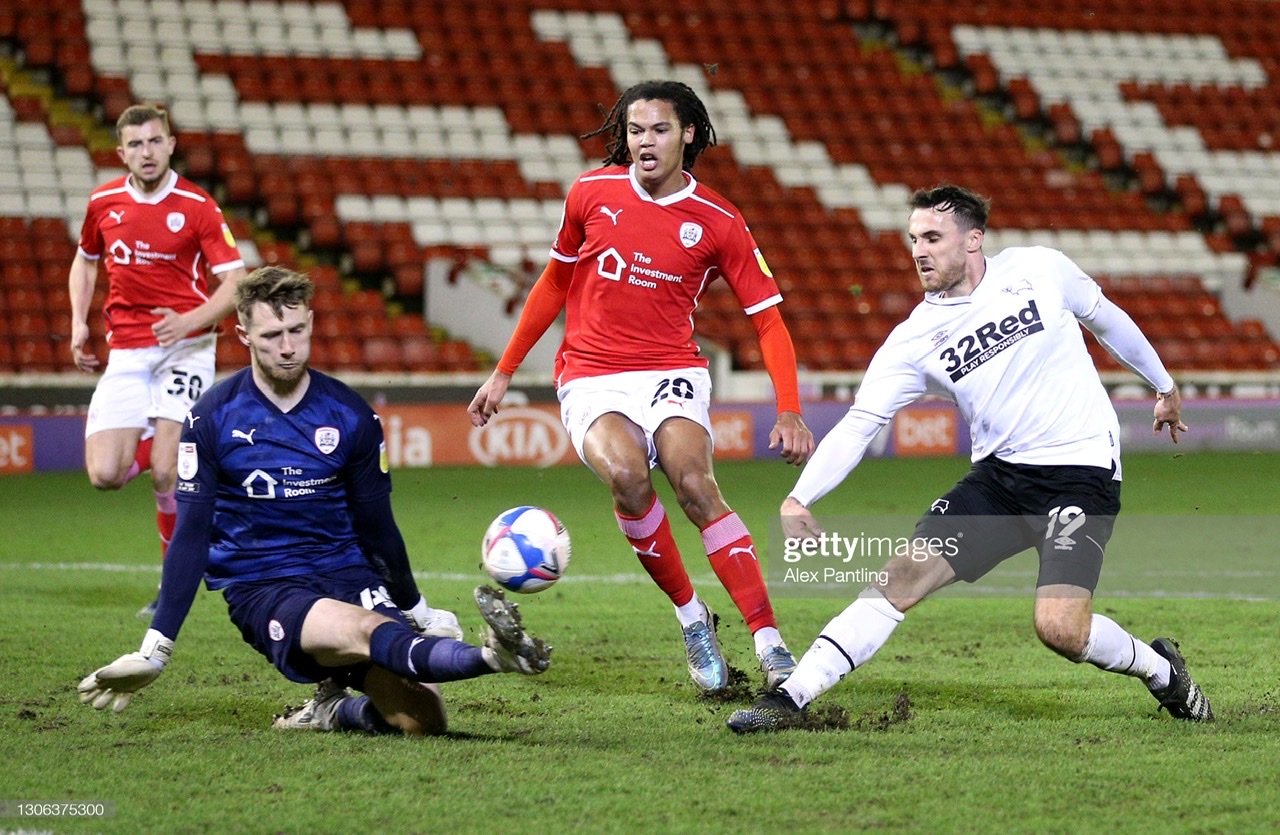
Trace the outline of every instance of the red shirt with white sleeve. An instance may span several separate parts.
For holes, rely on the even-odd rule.
[[[140,348],[158,344],[151,327],[159,318],[150,310],[165,306],[181,314],[197,307],[209,298],[207,273],[220,274],[245,265],[234,238],[215,200],[200,187],[171,171],[167,184],[147,195],[132,187],[127,176],[106,183],[91,193],[78,245],[82,256],[90,260],[104,259],[109,283],[104,315],[109,343],[114,348]]]

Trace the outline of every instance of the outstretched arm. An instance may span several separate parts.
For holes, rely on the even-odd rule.
[[[1173,379],[1164,366],[1153,346],[1126,312],[1103,296],[1091,317],[1080,320],[1116,360],[1145,380],[1157,393],[1154,415],[1153,431],[1158,434],[1168,425],[1171,441],[1178,443],[1178,434],[1189,429],[1180,419],[1181,398]]]
[[[574,264],[552,259],[531,290],[514,331],[495,370],[478,391],[467,409],[473,426],[484,426],[497,411],[516,370],[532,348],[555,320],[565,305],[574,268]]]
[[[788,330],[775,304],[750,316],[756,330],[765,366],[773,384],[777,403],[777,419],[769,437],[769,449],[781,447],[780,454],[787,463],[797,466],[808,460],[815,447],[815,441],[801,415],[795,349]]]
[[[157,611],[138,651],[127,654],[83,679],[77,688],[81,702],[100,710],[110,705],[117,714],[127,707],[135,693],[155,680],[165,668],[172,654],[174,642],[189,611],[207,563],[214,505],[201,503],[180,503],[175,531],[165,560]]]

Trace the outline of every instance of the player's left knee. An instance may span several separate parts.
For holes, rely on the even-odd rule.
[[[673,484],[680,505],[690,519],[699,524],[706,524],[723,513],[724,502],[715,479],[708,473],[690,473],[681,477],[677,483]]]
[[[169,492],[176,489],[177,475],[176,468],[157,467],[153,464],[151,473],[153,489],[157,492]]]
[[[1046,647],[1071,660],[1079,660],[1083,654],[1089,638],[1088,623],[1084,624],[1082,628],[1070,619],[1036,617],[1035,625],[1037,636]]]

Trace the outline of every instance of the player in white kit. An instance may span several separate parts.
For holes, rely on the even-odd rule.
[[[824,534],[809,508],[856,468],[872,438],[900,409],[926,393],[953,399],[971,428],[973,467],[963,480],[933,503],[916,527],[911,551],[891,558],[875,583],[823,629],[788,681],[727,721],[735,732],[774,730],[794,724],[806,706],[875,654],[910,608],[934,591],[958,580],[974,582],[1008,557],[1035,546],[1041,555],[1033,622],[1043,644],[1069,659],[1141,679],[1163,707],[1178,718],[1208,722],[1213,716],[1208,700],[1190,677],[1176,644],[1166,637],[1144,644],[1106,616],[1092,612],[1092,597],[1120,502],[1119,422],[1087,350],[1079,325],[1093,332],[1110,352],[1157,391],[1153,431],[1168,427],[1173,442],[1187,428],[1180,420],[1180,394],[1152,346],[1128,315],[1106,298],[1097,284],[1061,252],[1043,247],[1012,247],[988,259],[982,250],[989,201],[966,189],[947,185],[914,193],[909,225],[912,254],[925,296],[906,321],[897,326],[874,356],[849,412],[822,441],[781,508],[785,536],[805,539]]]

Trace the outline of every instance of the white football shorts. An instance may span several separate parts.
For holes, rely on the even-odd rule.
[[[650,468],[657,465],[657,455],[653,434],[663,422],[672,417],[686,418],[703,426],[709,437],[713,437],[709,413],[712,384],[707,369],[695,367],[660,371],[635,371],[580,378],[567,383],[558,390],[562,419],[575,449],[584,463],[583,446],[585,435],[597,419],[606,413],[617,412],[641,428],[646,438]]]
[[[169,347],[154,346],[139,348],[110,350],[106,368],[93,393],[86,422],[85,437],[100,431],[121,428],[146,428],[154,418],[182,422],[195,401],[214,381],[216,357],[216,334],[207,334],[182,340]]]

